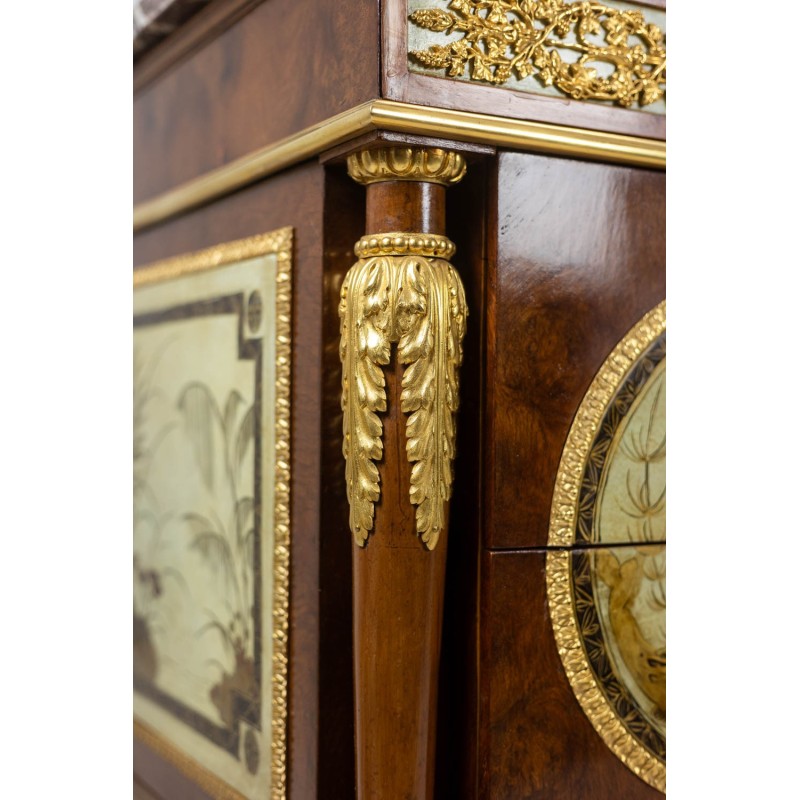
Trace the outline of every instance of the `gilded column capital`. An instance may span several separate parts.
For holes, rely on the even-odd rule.
[[[398,146],[371,150],[363,150],[350,155],[347,160],[349,177],[364,185],[385,181],[406,181],[427,182],[448,186],[459,182],[466,172],[466,162],[461,154],[439,148]]]

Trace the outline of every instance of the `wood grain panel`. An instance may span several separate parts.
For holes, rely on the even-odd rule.
[[[605,358],[631,326],[665,297],[665,175],[656,171],[504,152],[498,158],[496,180],[497,214],[489,216],[497,251],[490,252],[487,347],[487,492],[486,541],[489,548],[516,548],[546,545],[553,484],[569,426],[588,386]]]
[[[665,797],[631,772],[607,747],[583,712],[572,691],[557,651],[547,607],[544,551],[484,553],[482,564],[481,715],[480,796],[497,800],[575,800],[585,798],[596,800],[654,800]]]
[[[478,591],[481,497],[480,488],[482,456],[481,426],[483,358],[485,331],[485,274],[487,186],[487,164],[476,161],[470,164],[463,181],[447,190],[447,231],[457,250],[452,262],[462,278],[469,315],[463,344],[464,356],[460,374],[460,404],[456,420],[457,434],[446,573],[439,686],[439,701],[437,735],[437,764],[435,797],[469,800],[477,795],[478,664],[477,659],[479,634]]]
[[[201,789],[187,777],[174,765],[164,760],[139,740],[134,739],[133,746],[134,780],[134,797],[137,790],[141,793],[146,789],[150,795],[159,798],[181,798],[181,800],[211,800],[208,794]]]
[[[165,2],[161,0],[135,0],[133,12],[134,31],[133,44],[133,54],[135,59],[161,41],[175,30],[183,25],[205,7],[209,0],[169,0]]]
[[[203,7],[157,46],[135,55],[133,82],[134,94],[161,77],[171,68],[229,28],[264,0],[217,0]]]
[[[158,796],[152,793],[150,789],[134,777],[133,788],[133,800],[159,800]]]
[[[319,799],[346,800],[355,797],[355,731],[354,727],[351,534],[348,523],[349,515],[342,448],[341,371],[339,352],[340,337],[338,309],[341,285],[347,271],[354,261],[353,245],[362,236],[365,211],[365,190],[347,176],[344,163],[326,170],[324,242],[324,273],[322,398],[321,402],[322,428],[320,570],[320,650],[323,667],[320,671],[319,696],[321,726],[328,740],[319,742]]]
[[[338,0],[334,3],[321,3],[310,0],[268,0],[136,96],[134,103],[134,202],[142,201],[272,142],[379,95],[378,3],[373,0]]]

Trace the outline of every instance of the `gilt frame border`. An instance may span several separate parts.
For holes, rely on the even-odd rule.
[[[575,697],[594,728],[612,752],[636,775],[659,791],[666,792],[666,765],[642,745],[627,729],[606,697],[596,678],[583,645],[576,615],[572,581],[572,559],[581,483],[585,463],[608,405],[638,359],[666,329],[666,301],[662,301],[633,326],[605,360],[586,393],[576,414],[566,440],[557,474],[551,509],[548,543],[549,550],[546,557],[546,578],[549,613],[560,659]]]
[[[276,280],[275,401],[274,528],[272,626],[271,717],[271,800],[285,800],[287,795],[288,655],[290,538],[290,483],[291,477],[290,436],[292,261],[293,228],[285,227],[267,233],[219,244],[205,249],[146,264],[133,270],[133,284],[135,288],[234,263],[262,255],[275,254],[277,262]],[[133,727],[134,737],[177,768],[216,800],[245,800],[239,792],[141,721],[134,719]]]

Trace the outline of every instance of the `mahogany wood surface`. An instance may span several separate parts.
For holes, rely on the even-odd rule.
[[[156,80],[168,70],[214,39],[264,0],[213,0],[208,5],[202,8],[177,29],[169,34],[169,38],[158,48],[149,47],[135,58],[133,82],[134,94]]]
[[[311,161],[217,202],[134,237],[134,264],[141,264],[286,226],[294,227],[292,338],[291,457],[291,552],[290,585],[288,778],[289,798],[315,798],[322,778],[338,786],[334,772],[321,777],[318,764],[336,761],[342,747],[341,737],[352,731],[351,708],[335,714],[336,703],[347,704],[350,679],[348,665],[342,670],[342,647],[347,648],[349,617],[331,621],[325,637],[320,636],[320,608],[346,606],[350,590],[346,575],[341,583],[330,579],[320,584],[321,536],[325,533],[320,513],[321,426],[324,214],[326,197],[324,168]],[[161,790],[144,762],[136,762],[147,784]],[[324,718],[320,715],[320,687],[325,686],[328,711]],[[334,250],[331,257],[351,264],[353,254]],[[163,791],[168,798],[183,796]],[[346,682],[336,686],[337,675]],[[332,628],[338,624],[342,629],[337,633]]]
[[[328,800],[347,800],[355,797],[355,730],[353,689],[354,679],[352,609],[352,560],[344,461],[342,453],[341,367],[339,353],[340,336],[338,308],[342,281],[354,260],[353,246],[363,233],[363,222],[365,215],[365,191],[346,175],[344,164],[326,169],[324,235],[322,390],[321,405],[322,430],[320,553],[320,650],[323,667],[320,671],[319,700],[321,725],[328,740],[319,740],[319,775],[318,798]]]
[[[435,772],[436,715],[444,578],[447,549],[447,529],[443,529],[436,549],[428,553],[415,531],[415,513],[409,499],[410,468],[405,455],[405,418],[399,411],[402,370],[395,357],[387,370],[387,412],[384,419],[384,459],[379,468],[382,490],[381,502],[376,506],[374,529],[365,549],[353,544],[353,589],[357,770],[358,800],[377,800],[381,798],[432,798]]]
[[[481,596],[481,718],[480,797],[495,800],[621,800],[654,800],[665,797],[631,772],[607,747],[583,712],[571,689],[558,654],[547,607],[544,550],[530,550],[518,552],[485,552],[482,559]]]
[[[463,345],[464,357],[460,372],[460,403],[456,418],[456,455],[453,466],[454,478],[450,512],[439,682],[439,698],[437,720],[437,766],[435,796],[438,800],[471,800],[477,796],[478,688],[479,595],[478,584],[481,526],[481,497],[483,365],[485,345],[486,211],[489,206],[487,191],[491,160],[471,162],[462,181],[447,190],[447,232],[457,249],[452,261],[462,280],[469,312]]]
[[[134,101],[134,202],[143,201],[257,149],[378,96],[379,92],[378,5],[374,0],[343,0],[321,3],[314,0],[270,0],[259,5],[215,39],[138,93]],[[166,39],[153,53],[168,46]]]
[[[159,800],[158,796],[152,793],[149,788],[134,777],[133,786],[133,800]]]
[[[445,187],[433,183],[405,181],[392,181],[373,184],[368,187],[367,217],[365,230],[367,234],[408,231],[422,233],[441,233],[445,228],[445,206],[444,199]]]
[[[591,129],[658,139],[666,139],[666,116],[642,110],[633,110],[611,105],[536,94],[479,82],[456,80],[445,76],[443,70],[440,76],[410,72],[408,64],[408,17],[407,0],[385,0],[382,7],[381,41],[382,47],[382,80],[381,91],[384,98],[410,103]]]
[[[210,796],[171,763],[164,760],[139,740],[134,737],[133,746],[134,778],[134,799],[138,800],[137,791],[142,798],[152,797],[170,800],[177,798],[184,800],[211,800]]]
[[[485,433],[487,437],[485,543],[490,549],[546,546],[553,487],[562,449],[575,412],[599,367],[624,334],[665,296],[665,175],[657,171],[506,152],[498,155],[496,178],[497,213],[489,215],[491,267],[488,287],[487,394]]]

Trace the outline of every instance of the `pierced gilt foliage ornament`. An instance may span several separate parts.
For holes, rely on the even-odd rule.
[[[666,45],[663,31],[645,18],[641,11],[615,7],[609,3],[561,0],[451,0],[446,8],[416,9],[408,16],[412,24],[443,36],[463,34],[459,39],[409,52],[410,59],[428,68],[446,70],[447,76],[457,78],[467,75],[472,80],[496,85],[513,84],[532,75],[544,87],[553,87],[573,99],[611,102],[623,107],[648,106],[663,98],[666,88]]]

